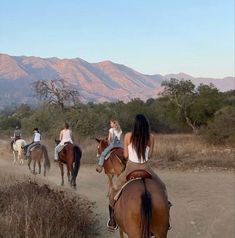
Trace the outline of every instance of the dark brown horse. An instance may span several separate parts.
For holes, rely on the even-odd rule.
[[[79,146],[70,143],[66,143],[64,147],[59,153],[59,165],[61,172],[61,179],[62,177],[61,185],[64,185],[64,173],[63,164],[66,164],[67,168],[67,170],[68,182],[69,182],[71,186],[76,187],[76,179],[80,166],[80,161],[82,154],[82,152]],[[55,140],[57,144],[61,141]]]
[[[111,189],[113,186],[113,179],[114,175],[119,176],[121,173],[125,168],[126,164],[126,160],[124,157],[123,152],[123,148],[119,147],[115,147],[117,148],[113,148],[108,156],[108,159],[105,160],[103,165],[105,173],[108,177],[108,182],[109,190],[108,194],[110,194]],[[100,155],[103,151],[108,145],[108,140],[106,139],[98,139],[96,138],[97,143],[98,141],[97,153],[97,157],[101,156]]]
[[[50,161],[48,155],[47,149],[45,145],[37,145],[33,147],[31,153],[30,151],[30,156],[28,159],[28,167],[30,171],[34,174],[36,174],[36,169],[35,171],[36,163],[38,164],[39,171],[38,172],[40,175],[41,171],[41,163],[44,157],[44,176],[46,176],[46,170],[50,168]],[[24,149],[24,153],[26,154],[28,146],[24,146],[23,149]],[[33,160],[33,169],[31,169],[30,165]]]
[[[116,202],[114,206],[114,216],[120,230],[120,237],[123,238],[123,231],[127,234],[129,238],[149,238],[153,236],[157,238],[166,238],[169,226],[169,207],[166,193],[163,187],[162,188],[162,183],[150,178],[143,178],[141,179],[136,179],[126,185],[123,189],[119,198]]]

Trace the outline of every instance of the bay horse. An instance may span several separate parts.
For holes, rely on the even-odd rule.
[[[161,182],[148,178],[140,178],[138,179],[134,179],[125,186],[122,191],[120,196],[115,203],[114,208],[114,217],[119,227],[120,237],[124,238],[123,232],[127,234],[129,238],[149,238],[153,236],[157,238],[166,238],[169,226],[169,208],[167,196]]]
[[[76,179],[80,166],[80,161],[82,156],[82,152],[79,146],[70,143],[66,143],[63,148],[59,153],[59,159],[58,161],[61,172],[61,177],[62,179],[61,184],[63,187],[64,183],[64,173],[63,164],[66,164],[67,168],[67,171],[68,181],[72,187],[76,188]],[[55,141],[57,145],[61,142],[59,140],[55,140]]]
[[[43,175],[46,176],[46,170],[50,168],[50,162],[47,149],[45,145],[39,144],[33,147],[30,153],[30,155],[28,159],[28,167],[30,171],[34,174],[36,174],[36,169],[35,171],[36,163],[38,164],[38,172],[40,175],[41,171],[41,164],[44,158],[44,171]],[[25,155],[27,153],[27,149],[29,145],[27,145],[23,147]],[[31,169],[31,165],[30,167],[32,160],[33,162],[33,169]]]
[[[120,147],[117,147],[113,148],[108,156],[108,159],[105,159],[103,166],[104,167],[104,171],[108,178],[108,195],[110,195],[111,189],[113,186],[113,177],[116,176],[114,175],[119,176],[125,168],[126,164],[126,160],[124,157],[123,150],[124,149]],[[96,138],[97,143],[98,141],[97,152],[97,158],[99,158],[104,149],[108,146],[108,140],[106,139],[100,139]]]
[[[27,144],[25,140],[21,139],[17,139],[15,142],[11,143],[11,148],[13,153],[14,163],[15,164],[17,160],[18,162],[18,163],[23,165],[24,161],[24,156],[23,147]]]

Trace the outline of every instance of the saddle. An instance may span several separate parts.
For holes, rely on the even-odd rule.
[[[140,170],[135,170],[127,174],[126,178],[127,180],[128,181],[132,179],[139,178],[147,178],[152,179],[152,176],[148,171],[139,169]]]
[[[65,142],[64,145],[60,146],[59,150],[58,151],[59,154],[63,149],[67,149],[66,150],[70,148],[69,144],[70,145],[74,145],[73,144],[69,142]]]
[[[31,152],[36,149],[41,147],[41,144],[37,144],[33,146],[30,150],[30,152]]]
[[[150,172],[149,174],[149,172],[145,170],[139,169],[140,170],[136,170],[129,172],[131,173],[128,173],[126,177],[127,181],[121,188],[117,193],[114,198],[114,199],[116,202],[119,198],[121,194],[123,189],[130,183],[133,181],[142,179],[143,178],[147,178],[152,179],[152,176]]]

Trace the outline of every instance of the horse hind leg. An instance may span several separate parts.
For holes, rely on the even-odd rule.
[[[34,159],[33,164],[33,169],[32,173],[35,174],[36,174],[35,168],[36,166],[36,161]]]
[[[38,161],[39,173],[40,175],[41,173],[41,165],[40,161]]]

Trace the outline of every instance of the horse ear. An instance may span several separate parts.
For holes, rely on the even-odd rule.
[[[97,138],[95,138],[98,143],[100,143],[101,140]]]

